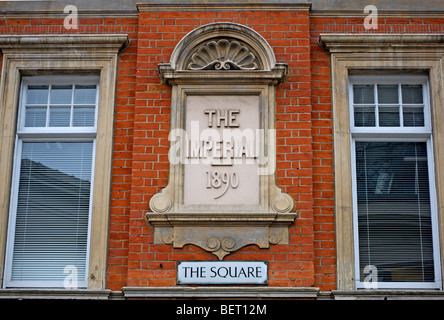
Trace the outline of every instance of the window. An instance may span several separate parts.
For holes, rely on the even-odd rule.
[[[96,35],[92,34],[58,35],[7,35],[0,37],[0,46],[2,53],[2,62],[0,88],[0,181],[0,258],[1,287],[6,288],[7,270],[11,270],[10,253],[6,254],[7,242],[12,227],[9,223],[14,202],[13,195],[18,196],[18,190],[11,188],[19,180],[20,172],[17,167],[22,155],[23,144],[44,141],[48,147],[53,142],[76,143],[76,142],[89,143],[94,140],[91,170],[91,198],[88,231],[87,289],[91,292],[99,290],[106,295],[106,274],[112,163],[113,127],[118,54],[130,44],[127,35],[123,34]],[[28,104],[26,92],[22,88],[22,78],[37,75],[50,77],[36,82],[29,82],[33,91]],[[73,85],[71,96],[81,93],[82,99],[73,98],[69,104],[64,102],[64,85]],[[92,103],[91,97],[93,92],[91,85],[96,85],[96,102]],[[45,96],[46,89],[38,86],[48,86],[48,100],[44,103],[42,96]],[[96,80],[86,79],[85,74],[98,75]],[[22,122],[17,125],[21,135],[17,137],[16,125],[18,117]],[[56,101],[51,101],[51,89],[55,90]],[[63,290],[62,295],[75,293],[75,290]],[[95,105],[94,126],[92,122],[92,105]],[[81,81],[69,75],[82,75]],[[63,81],[54,75],[65,75]],[[89,162],[84,152],[83,163]],[[28,110],[28,123],[26,123],[26,114]],[[20,104],[27,104],[19,109]],[[71,275],[76,270],[70,269]],[[69,110],[69,127],[67,124]]]
[[[352,116],[351,126],[353,133],[357,133],[361,132],[366,133],[378,131],[378,132],[409,133],[418,132],[431,133],[430,121],[425,121],[429,116],[428,97],[426,89],[427,85],[426,78],[411,77],[407,76],[401,78],[402,80],[387,76],[369,83],[364,77],[359,77],[355,76],[350,89],[350,99],[352,106],[350,111]]]
[[[426,144],[427,158],[417,159],[418,163],[427,163],[432,231],[434,271],[435,283],[420,282],[416,288],[443,288],[444,270],[437,264],[441,258],[437,247],[444,248],[444,229],[442,223],[435,223],[444,219],[444,151],[442,147],[444,134],[444,85],[442,60],[444,56],[444,46],[439,35],[411,34],[320,34],[319,42],[331,55],[332,97],[333,149],[335,192],[335,212],[337,275],[337,289],[343,292],[351,292],[355,296],[365,296],[362,290],[354,291],[362,286],[364,280],[360,274],[357,243],[357,206],[356,169],[356,142],[420,142]],[[366,119],[359,120],[363,124],[355,123],[353,88],[353,84],[360,85],[373,85],[374,110],[387,102],[375,99],[375,85],[397,85],[400,108],[405,104],[412,107],[424,105],[424,109],[415,109],[415,125],[405,125],[406,121],[399,116],[400,126],[380,126],[375,117],[374,126],[364,126]],[[423,85],[423,104],[411,98],[412,103],[405,103],[398,90],[401,85]],[[402,288],[401,284],[414,287],[412,282],[386,282],[379,282],[381,288],[388,285],[398,288]],[[359,74],[381,75],[374,77],[364,76],[359,79],[355,77]],[[418,126],[416,120],[420,120],[424,114],[424,126]],[[380,190],[388,191],[389,183]],[[389,74],[405,75],[390,78]],[[423,79],[414,75],[427,75]],[[381,178],[381,183],[389,180]],[[356,100],[356,104],[364,105]]]
[[[431,288],[440,286],[439,280],[440,276],[437,225],[437,211],[434,180],[434,171],[431,124],[427,77],[411,76],[397,76],[363,77],[355,76],[350,78],[350,123],[352,160],[354,229],[355,248],[356,288],[362,288],[368,272],[367,266],[373,266],[377,272],[379,288]]]
[[[24,77],[22,82],[17,129],[17,142],[12,187],[8,240],[6,256],[5,287],[66,287],[65,279],[72,279],[77,282],[68,282],[70,286],[87,287],[91,206],[92,198],[96,128],[98,92],[98,77]]]

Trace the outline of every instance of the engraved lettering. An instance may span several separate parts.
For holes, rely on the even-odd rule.
[[[208,114],[208,127],[213,127],[214,121],[214,117],[216,120],[216,125],[217,127],[221,127],[223,122],[223,127],[239,127],[239,123],[236,123],[236,115],[240,113],[240,109],[207,109],[203,111],[205,112],[203,113]]]

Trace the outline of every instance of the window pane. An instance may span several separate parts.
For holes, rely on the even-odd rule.
[[[423,127],[424,125],[424,109],[421,105],[417,107],[403,107],[403,116],[404,126],[407,127]]]
[[[46,105],[48,100],[48,90],[49,86],[45,85],[39,85],[41,86],[35,85],[31,85],[29,86],[28,86],[26,103],[29,104],[41,104]]]
[[[354,104],[374,104],[374,86],[372,85],[354,85],[353,88]]]
[[[49,126],[52,127],[68,127],[70,126],[70,122],[71,108],[69,107],[51,107],[50,110],[50,117]]]
[[[422,86],[423,85],[402,85],[402,103],[405,104],[423,104]]]
[[[76,85],[74,95],[74,104],[95,104],[96,100],[96,86],[94,85],[87,85],[89,86]]]
[[[74,107],[73,120],[73,126],[76,127],[87,127],[94,126],[95,114],[95,108],[93,107]]]
[[[398,85],[379,85],[377,86],[378,90],[378,103],[383,104],[398,104]]]
[[[359,256],[361,275],[361,279],[365,278],[363,271],[368,264],[377,267],[379,281],[390,282],[429,282],[434,281],[434,264],[427,157],[427,147],[425,142],[356,142],[356,163],[358,219]]]
[[[63,281],[67,275],[63,272],[66,266],[76,266],[80,282],[86,280],[87,245],[92,162],[92,143],[62,142],[25,142],[22,149],[16,223],[11,277],[11,281],[43,281],[58,280]]]
[[[51,94],[50,103],[53,104],[71,104],[72,96],[72,87],[73,86],[70,85],[66,86],[52,86],[51,90]]]
[[[399,127],[400,125],[399,111],[399,107],[394,107],[380,106],[379,109],[379,126],[384,127]]]
[[[354,125],[357,127],[374,127],[375,125],[375,107],[373,106],[355,106],[354,111]]]
[[[45,107],[28,107],[26,108],[25,121],[25,127],[45,127],[46,125],[46,118],[47,108]]]

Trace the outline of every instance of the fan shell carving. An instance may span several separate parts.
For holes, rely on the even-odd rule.
[[[226,39],[222,39],[217,41],[211,41],[200,47],[197,52],[193,54],[188,65],[188,69],[193,70],[255,70],[259,68],[255,57],[248,47],[242,45],[237,41],[230,41]]]

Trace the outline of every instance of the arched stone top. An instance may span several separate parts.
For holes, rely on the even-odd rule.
[[[178,43],[173,52],[170,61],[171,68],[176,71],[195,70],[253,70],[270,71],[275,67],[276,63],[275,57],[272,49],[266,40],[254,30],[243,25],[232,23],[212,23],[198,28],[190,32]]]

